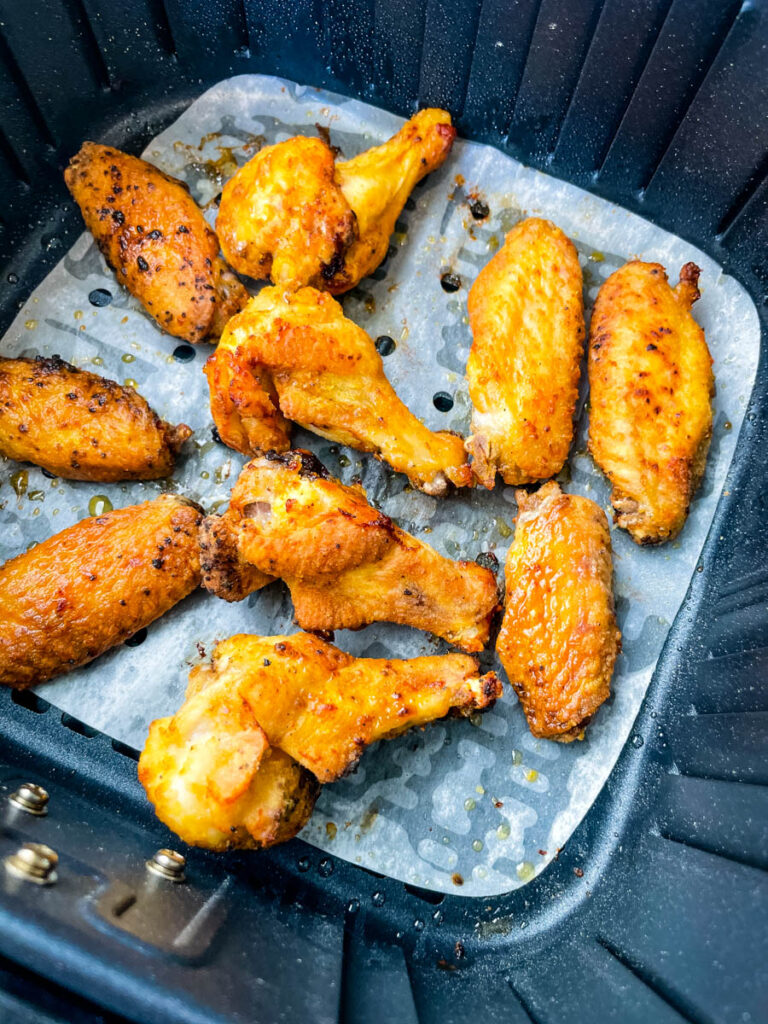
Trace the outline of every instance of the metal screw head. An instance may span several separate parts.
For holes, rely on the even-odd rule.
[[[184,856],[177,852],[169,849],[159,849],[146,864],[147,869],[153,873],[167,880],[175,882],[181,882],[185,880],[185,872],[186,860]]]
[[[9,796],[9,801],[14,807],[36,816],[44,816],[47,812],[47,807],[49,800],[49,795],[43,787],[33,783],[23,783],[16,791]]]
[[[36,843],[24,843],[16,853],[6,858],[4,862],[6,870],[15,877],[27,881],[40,885],[46,885],[53,884],[57,879],[58,854],[47,845]]]

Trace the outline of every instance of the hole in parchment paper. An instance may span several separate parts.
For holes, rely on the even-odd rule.
[[[88,297],[91,304],[97,307],[103,307],[109,305],[112,301],[113,297],[111,291],[101,288],[91,290]]]
[[[173,352],[173,358],[177,361],[184,363],[194,360],[195,356],[195,351],[193,346],[183,344],[176,347]]]
[[[443,391],[438,391],[433,397],[433,404],[438,411],[444,412],[448,412],[453,408],[454,400],[452,396],[448,393]]]
[[[124,642],[124,645],[130,647],[136,647],[142,644],[145,640],[147,636],[147,628],[141,628]]]
[[[456,274],[450,271],[442,272],[440,279],[441,286],[445,292],[450,293],[458,291],[461,286],[461,278]]]
[[[388,356],[395,351],[396,345],[395,341],[390,336],[382,335],[377,338],[375,344],[377,350],[382,357]]]

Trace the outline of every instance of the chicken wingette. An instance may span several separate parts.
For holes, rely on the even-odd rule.
[[[489,709],[501,694],[502,686],[494,674],[479,675],[476,659],[458,654],[401,660],[354,658],[317,637],[302,633],[292,636],[235,636],[216,645],[211,665],[193,668],[185,703],[175,716],[154,722],[139,763],[139,777],[159,818],[188,843],[214,848],[268,846],[292,837],[308,819],[317,793],[317,782],[330,783],[355,768],[366,746],[451,714],[465,716]]]
[[[186,499],[168,493],[148,502],[82,520],[0,566],[0,684],[21,688],[43,682],[86,663],[133,635],[170,609],[200,584],[198,541],[199,508]]]
[[[0,453],[15,460],[32,462],[57,476],[69,479],[108,482],[169,477],[182,444],[193,432],[184,424],[173,426],[158,417],[135,390],[89,372],[79,370],[55,356],[49,358],[0,359]]]
[[[682,267],[678,285],[673,289],[661,264],[631,261],[612,274],[600,289],[591,319],[589,361],[590,401],[589,450],[613,486],[611,498],[616,521],[639,544],[660,543],[675,537],[685,522],[693,495],[703,477],[712,431],[712,397],[715,389],[711,358],[703,332],[689,311],[698,297],[699,268],[691,262]]]
[[[506,562],[506,609],[497,644],[498,656],[521,703],[533,736],[566,742],[583,737],[587,723],[610,694],[610,684],[621,638],[614,615],[611,545],[607,519],[599,506],[587,498],[563,493],[555,482],[548,482],[535,493],[517,492],[518,514],[515,535]]]
[[[125,286],[141,303],[162,329],[174,336],[193,343],[217,340],[227,320],[245,304],[249,294],[221,258],[218,240],[184,184],[141,159],[106,146],[85,142],[65,171],[65,181],[82,214],[87,227],[121,285]]]
[[[413,485],[431,495],[443,496],[451,484],[465,487],[473,482],[462,439],[451,432],[431,432],[400,400],[384,374],[382,360],[370,336],[345,316],[340,305],[331,295],[306,286],[293,294],[275,286],[263,289],[227,326],[216,350],[206,363],[213,418],[223,441],[243,454],[259,454],[270,450],[285,451],[290,447],[288,419],[329,439],[375,455],[397,471],[406,474]]]
[[[573,417],[578,395],[579,367],[584,347],[584,325],[581,270],[575,246],[556,225],[544,219],[530,218],[519,222],[509,233],[502,248],[482,270],[469,292],[468,309],[473,340],[466,369],[473,412],[467,449],[473,456],[473,471],[484,487],[492,488],[498,471],[507,484],[516,485],[544,480],[557,474],[565,463],[573,437]]]
[[[256,567],[263,575],[283,578],[291,591],[297,622],[302,628],[322,632],[345,628],[357,629],[376,621],[391,621],[428,631],[469,652],[482,650],[488,640],[491,620],[498,607],[497,585],[492,572],[472,562],[453,562],[396,526],[388,517],[368,504],[362,487],[346,486],[329,477],[323,466],[308,452],[296,451],[254,459],[245,466],[233,490],[227,513],[213,521],[218,525],[204,560],[209,570],[203,583],[213,592],[227,596],[233,564],[232,551],[236,550],[239,561]],[[224,546],[221,584],[217,567],[216,541]]]
[[[322,139],[298,136],[261,150],[224,185],[216,226],[224,254],[234,269],[257,279],[270,278],[273,283],[294,289],[306,284],[338,294],[350,289],[382,263],[397,219],[412,189],[423,177],[441,165],[449,153],[456,133],[447,112],[428,108],[415,114],[390,140],[349,160],[335,162],[332,148]]]

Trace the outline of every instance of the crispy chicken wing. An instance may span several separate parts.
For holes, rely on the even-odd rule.
[[[65,182],[81,210],[85,223],[118,279],[141,303],[160,326],[171,335],[195,343],[218,338],[226,321],[246,303],[249,294],[220,257],[218,240],[184,185],[142,159],[87,141],[72,159],[65,173]]]
[[[232,566],[231,549],[234,544],[240,559],[270,576],[283,578],[291,590],[297,623],[305,629],[320,631],[361,627],[375,621],[392,621],[431,632],[468,651],[481,651],[488,640],[491,619],[499,604],[494,574],[472,562],[453,562],[398,528],[389,518],[369,505],[361,487],[348,487],[329,477],[323,466],[308,452],[296,451],[255,459],[245,466],[232,492],[229,510],[217,522],[217,535],[224,546],[223,561],[227,572]],[[205,582],[216,593],[216,551],[213,543],[204,560],[213,568]]]
[[[467,450],[474,456],[473,471],[483,485],[492,489],[497,471],[507,484],[530,483],[556,475],[565,463],[573,436],[573,416],[578,394],[579,367],[584,341],[582,275],[575,247],[559,228],[546,219],[530,218],[519,222],[508,234],[504,245],[482,271],[470,290],[468,305],[473,341],[467,365],[469,392],[474,408]]]
[[[631,261],[612,274],[600,288],[591,321],[589,364],[590,396],[589,448],[592,455],[613,486],[611,498],[617,523],[639,544],[659,543],[675,537],[685,522],[692,497],[703,476],[712,430],[711,398],[714,393],[712,361],[703,332],[689,311],[698,297],[699,268],[690,262],[682,268],[678,285],[673,289],[661,264]]]
[[[555,482],[548,482],[535,493],[517,492],[519,511],[514,540],[508,554],[506,566],[506,609],[497,645],[498,655],[520,700],[533,736],[567,742],[583,738],[585,726],[609,695],[614,663],[621,646],[613,607],[611,544],[607,521],[603,511],[590,499],[563,493]]]
[[[70,479],[109,482],[134,479],[155,479],[169,476],[182,443],[193,433],[184,423],[175,427],[160,419],[136,391],[89,372],[79,370],[55,356],[51,358],[0,359],[0,453],[15,460],[31,462],[58,476]]]
[[[460,487],[472,484],[462,439],[451,432],[431,432],[399,400],[384,373],[381,357],[366,332],[344,316],[341,306],[330,295],[308,287],[291,294],[278,287],[268,287],[251,300],[245,310],[229,322],[216,351],[206,363],[212,411],[219,434],[227,444],[247,455],[271,450],[284,451],[289,447],[288,419],[324,437],[374,455],[408,477],[413,485],[431,495],[443,495],[450,482]]]
[[[350,160],[334,163],[333,151],[322,139],[298,136],[261,150],[230,179],[224,187],[216,226],[225,256],[236,270],[257,279],[270,278],[275,284],[294,289],[306,284],[338,294],[351,288],[377,267],[385,257],[394,225],[412,189],[426,175],[441,165],[450,151],[455,135],[449,113],[429,108],[416,113],[387,143],[370,149]]]
[[[90,661],[161,616],[199,585],[198,525],[202,516],[196,504],[168,493],[148,502],[83,520],[0,566],[0,684],[21,688],[43,682]]]

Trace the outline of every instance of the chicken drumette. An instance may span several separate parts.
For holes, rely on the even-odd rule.
[[[289,449],[289,419],[326,438],[374,455],[408,476],[412,484],[430,495],[444,495],[450,482],[459,487],[472,484],[462,438],[449,432],[432,432],[403,405],[385,376],[381,358],[368,334],[344,315],[340,304],[328,294],[307,286],[292,294],[278,287],[267,287],[248,303],[246,309],[230,321],[215,352],[206,363],[213,417],[222,440],[245,455]]]
[[[0,453],[16,460],[32,462],[57,476],[69,479],[107,482],[136,479],[156,479],[169,476],[181,445],[193,432],[184,424],[173,426],[158,417],[135,390],[86,371],[79,370],[55,356],[51,358],[0,360]]]
[[[517,492],[519,511],[514,539],[506,562],[506,608],[497,646],[498,655],[520,700],[533,736],[567,742],[582,737],[587,723],[608,696],[615,660],[620,649],[620,634],[615,621],[612,586],[611,542],[605,513],[591,500],[562,492],[556,482],[548,482],[535,493]]]
[[[297,621],[302,628],[322,632],[345,628],[356,629],[376,621],[392,621],[429,631],[468,651],[481,651],[488,640],[491,619],[499,604],[494,574],[473,562],[453,562],[397,527],[389,518],[368,504],[363,488],[345,486],[329,477],[323,466],[308,452],[295,451],[256,459],[245,466],[233,491],[226,515],[209,520],[208,546],[202,560],[204,587],[227,598],[233,590],[241,596],[248,586],[238,587],[232,578],[238,564],[255,567],[262,575],[283,578],[291,590]],[[263,585],[264,576],[258,576],[255,585]],[[218,559],[219,544],[224,552]]]
[[[41,683],[90,661],[161,616],[200,584],[198,526],[202,516],[198,507],[184,498],[168,494],[147,502],[83,520],[0,566],[0,684],[21,688]]]
[[[292,636],[235,636],[216,645],[211,666],[193,668],[185,704],[175,716],[154,722],[139,763],[139,776],[160,819],[188,842],[217,849],[235,846],[262,847],[291,838],[308,819],[317,793],[317,782],[333,782],[355,767],[367,745],[451,714],[466,716],[489,708],[501,694],[501,684],[493,673],[480,676],[475,658],[455,654],[404,660],[354,658],[315,636],[303,633]]]
[[[224,185],[216,226],[224,254],[236,270],[257,279],[270,278],[276,284],[293,288],[308,284],[338,294],[348,290],[376,268],[384,258],[395,223],[414,185],[445,161],[456,135],[449,114],[442,110],[428,109],[418,112],[390,140],[347,161],[335,162],[332,148],[322,139],[298,136],[261,150]]]
[[[712,361],[702,330],[689,312],[698,297],[699,268],[691,262],[682,268],[678,285],[673,289],[661,264],[631,261],[612,274],[601,287],[591,319],[589,363],[590,399],[589,449],[614,488],[611,496],[616,521],[640,544],[660,543],[675,537],[685,523],[691,499],[702,478],[712,432],[711,398],[714,393]]]
[[[508,234],[504,245],[481,272],[470,290],[468,305],[473,341],[466,369],[470,395],[474,408],[467,449],[473,456],[473,471],[483,485],[492,489],[497,471],[507,484],[531,483],[556,475],[565,463],[573,436],[573,416],[578,394],[579,364],[583,353],[584,329],[581,270],[574,245],[557,226],[546,220],[532,218],[519,222]]]
[[[184,185],[147,162],[112,148],[86,141],[65,172],[65,182],[81,210],[85,223],[120,283],[136,296],[156,322],[170,334],[193,343],[218,339],[226,321],[246,303],[249,294],[220,257],[218,240]]]

